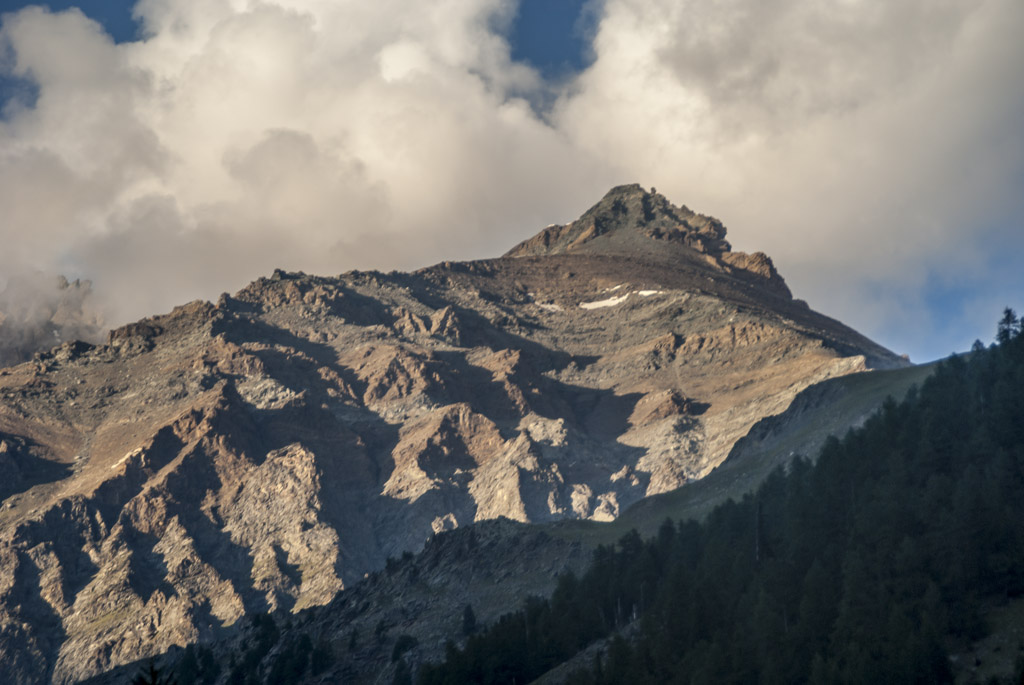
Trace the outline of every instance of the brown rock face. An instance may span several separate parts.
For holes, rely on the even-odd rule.
[[[572,224],[547,229],[500,259],[440,265],[409,274],[347,273],[335,279],[277,272],[214,304],[197,302],[114,331],[104,346],[68,343],[0,374],[0,682],[71,682],[209,636],[250,612],[299,609],[328,602],[339,591],[440,531],[500,516],[526,523],[568,517],[609,520],[634,501],[708,474],[758,419],[783,411],[797,392],[815,381],[867,367],[900,365],[900,359],[844,326],[795,302],[767,256],[731,253],[722,225],[635,186],[622,186]]]

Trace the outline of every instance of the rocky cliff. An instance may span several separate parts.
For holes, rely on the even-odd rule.
[[[867,368],[899,366],[900,358],[794,299],[767,256],[732,252],[721,224],[634,185],[616,188],[573,224],[549,227],[499,259],[439,265],[411,273],[350,272],[334,278],[276,272],[215,303],[195,302],[111,332],[106,345],[69,342],[0,374],[0,681],[72,682],[175,646],[201,641],[252,612],[291,611],[326,603],[392,557],[419,548],[435,533],[502,516],[522,523],[567,518],[609,520],[639,498],[673,489],[710,472],[758,420],[784,410],[795,394],[815,381]]]

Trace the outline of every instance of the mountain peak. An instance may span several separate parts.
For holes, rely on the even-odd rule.
[[[504,258],[538,257],[555,255],[602,256],[627,257],[647,264],[709,271],[708,276],[726,274],[750,285],[756,284],[762,291],[792,299],[791,293],[769,257],[760,251],[750,254],[732,251],[731,245],[725,240],[726,228],[718,219],[697,213],[684,205],[676,206],[653,188],[649,191],[637,183],[615,186],[578,219],[565,225],[551,225],[506,253]]]
[[[649,192],[636,183],[612,187],[598,203],[570,224],[549,226],[533,237],[519,244],[507,253],[505,257],[538,256],[580,251],[612,253],[646,251],[652,246],[651,241],[666,242],[684,246],[702,253],[717,255],[731,250],[730,245],[725,239],[726,229],[718,219],[696,213],[685,206],[676,206],[653,188]]]

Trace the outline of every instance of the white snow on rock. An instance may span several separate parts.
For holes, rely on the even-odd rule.
[[[630,293],[627,293],[621,296],[614,297],[603,300],[580,303],[581,308],[589,310],[600,308],[609,307],[617,305],[624,301],[628,298]]]
[[[617,305],[626,300],[629,296],[634,294],[645,298],[655,295],[660,295],[666,292],[662,290],[642,290],[638,291],[631,291],[619,296],[615,296],[602,300],[580,303],[580,307],[588,310],[609,307]],[[611,288],[608,288],[601,292],[613,292],[623,287],[624,283]]]

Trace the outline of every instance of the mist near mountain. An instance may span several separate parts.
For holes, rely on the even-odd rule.
[[[39,351],[49,349],[64,342],[77,340],[97,343],[105,332],[104,315],[94,300],[90,281],[69,282],[65,277],[48,278],[41,273],[18,275],[8,279],[6,285],[0,289],[0,367],[20,363]]]
[[[505,36],[517,10],[513,0],[359,3],[142,0],[134,8],[144,30],[139,42],[116,44],[81,13],[32,8],[3,16],[0,71],[27,84],[24,97],[7,102],[0,127],[0,281],[17,268],[90,279],[116,325],[199,296],[210,300],[278,267],[333,275],[358,265],[389,269],[493,254],[550,221],[569,221],[612,184],[635,178],[724,219],[738,244],[770,252],[798,291],[815,294],[811,303],[920,359],[970,345],[946,320],[986,325],[1002,304],[1000,293],[1021,283],[1011,255],[1021,253],[1024,93],[1016,71],[1024,59],[1024,9],[1016,0],[911,1],[881,8],[865,3],[734,2],[714,4],[609,0],[597,6],[592,64],[577,76],[552,84],[512,57]]]

